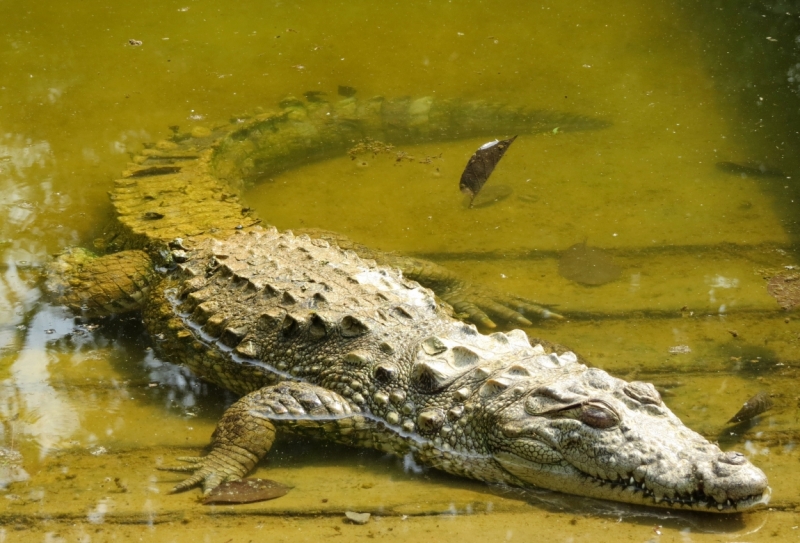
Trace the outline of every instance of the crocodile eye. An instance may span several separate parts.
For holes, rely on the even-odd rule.
[[[618,424],[619,418],[615,412],[608,406],[604,404],[595,402],[588,402],[581,405],[581,409],[579,417],[580,421],[594,428],[603,429],[609,428]]]

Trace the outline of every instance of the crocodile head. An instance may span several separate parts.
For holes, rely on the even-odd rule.
[[[653,385],[641,382],[627,382],[609,376],[606,372],[576,364],[568,368],[554,369],[544,385],[541,375],[526,386],[522,381],[495,399],[492,454],[499,465],[525,484],[586,496],[644,505],[712,512],[737,512],[767,503],[770,495],[766,476],[740,453],[726,452],[689,429],[665,406]]]

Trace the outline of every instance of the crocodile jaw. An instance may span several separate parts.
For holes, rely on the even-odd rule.
[[[500,396],[493,401],[502,407],[494,410],[492,452],[496,463],[524,484],[587,496],[650,506],[726,513],[742,511],[768,503],[770,492],[766,476],[740,453],[724,451],[687,427],[664,404],[652,384],[617,379],[600,370],[575,364],[568,367],[541,373],[525,387],[521,382],[515,391]]]
[[[767,484],[766,476],[756,467],[749,465],[748,473],[738,475],[744,481],[748,481],[739,490],[740,497],[719,502],[710,496],[694,493],[672,499],[664,496],[658,497],[642,482],[636,482],[632,475],[626,480],[621,478],[614,481],[590,475],[581,471],[565,462],[556,464],[540,464],[508,452],[499,452],[494,455],[495,460],[507,471],[529,486],[549,489],[582,496],[647,506],[715,513],[736,513],[765,506],[770,502],[771,489]]]

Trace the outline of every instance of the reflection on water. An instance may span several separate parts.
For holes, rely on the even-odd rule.
[[[782,312],[766,290],[766,279],[798,263],[797,104],[797,16],[789,2],[745,3],[615,2],[613,6],[550,3],[370,4],[348,2],[313,5],[243,2],[234,10],[203,0],[183,5],[75,4],[8,6],[0,23],[1,56],[6,76],[0,94],[0,447],[21,453],[28,480],[0,486],[0,541],[70,539],[92,541],[133,536],[161,540],[238,540],[268,531],[272,539],[342,535],[418,540],[435,533],[443,540],[655,540],[710,541],[795,536],[798,478],[797,375],[800,329],[795,313]],[[725,520],[637,509],[541,492],[515,493],[429,471],[413,474],[397,459],[310,442],[282,441],[254,475],[294,485],[291,493],[269,504],[211,509],[196,504],[196,494],[164,495],[175,480],[153,468],[200,452],[231,396],[154,357],[138,322],[128,319],[86,324],[41,301],[36,270],[50,255],[68,245],[89,245],[106,230],[107,190],[138,145],[167,135],[171,124],[187,130],[271,106],[288,94],[335,99],[339,85],[364,96],[450,96],[580,112],[613,120],[611,128],[595,132],[519,137],[488,185],[509,188],[489,205],[466,210],[458,192],[458,175],[477,145],[509,134],[489,134],[479,140],[403,148],[409,156],[437,158],[427,163],[367,157],[363,165],[346,157],[287,172],[253,188],[245,197],[266,221],[285,227],[327,227],[374,246],[433,256],[462,276],[551,304],[568,321],[540,324],[530,333],[571,346],[593,364],[623,378],[654,381],[673,411],[700,433],[745,452],[768,473],[774,489],[773,510]],[[558,275],[559,255],[582,240],[605,251],[622,271],[618,279],[586,287]],[[742,426],[724,423],[760,389],[768,392],[775,407]],[[373,513],[366,526],[343,525],[344,510]],[[719,169],[718,163],[739,165],[735,176]]]

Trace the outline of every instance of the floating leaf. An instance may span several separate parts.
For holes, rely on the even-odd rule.
[[[202,503],[206,505],[215,504],[237,504],[250,503],[269,500],[278,498],[288,493],[291,488],[271,480],[261,479],[241,479],[243,480],[225,482],[216,487],[203,499]]]
[[[587,246],[584,242],[572,246],[562,253],[558,267],[558,272],[562,277],[581,284],[595,286],[605,284],[617,280],[621,274],[621,269],[613,261],[607,252],[595,247]]]
[[[745,402],[742,407],[727,423],[736,423],[748,421],[765,412],[771,409],[774,405],[772,400],[766,392],[761,391]]]
[[[503,156],[509,147],[515,140],[517,136],[504,140],[495,140],[482,145],[472,156],[469,160],[460,180],[460,188],[461,192],[470,196],[471,199],[470,208],[476,196],[488,179],[497,164]]]
[[[782,273],[770,278],[767,287],[768,293],[776,299],[781,307],[787,311],[792,309],[800,303],[800,274],[796,273]]]

